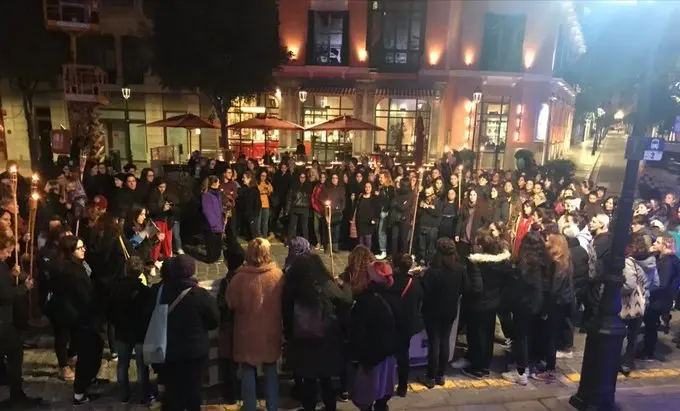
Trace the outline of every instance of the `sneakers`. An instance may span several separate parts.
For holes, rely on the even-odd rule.
[[[81,405],[89,403],[99,398],[99,395],[95,394],[74,394],[73,401],[73,405]]]
[[[435,380],[435,384],[438,386],[445,386],[445,377],[441,376],[442,377],[436,377]]]
[[[528,383],[528,376],[526,370],[523,374],[519,374],[518,370],[513,370],[513,371],[502,373],[502,378],[508,381],[518,384],[522,386],[526,386]]]
[[[379,253],[381,254],[376,255],[376,259],[378,260],[382,260],[386,258],[387,256],[386,252],[382,251],[384,252]]]
[[[338,401],[341,402],[348,402],[350,398],[350,396],[348,392],[347,391],[343,391],[343,392],[338,393]]]
[[[554,371],[545,371],[537,373],[536,374],[534,378],[537,380],[542,381],[543,381],[547,383],[556,382],[557,378]]]
[[[70,366],[67,366],[59,368],[58,375],[59,379],[63,380],[64,381],[74,381],[75,377],[75,373],[73,371]]]
[[[461,369],[461,373],[467,377],[479,380],[483,379],[485,377],[485,373],[483,371],[475,370],[469,367]]]
[[[572,359],[574,355],[573,352],[574,351],[557,351],[556,356],[556,358],[560,359]]]
[[[469,367],[471,364],[466,358],[462,357],[456,360],[450,364],[452,368],[457,369],[461,369]]]

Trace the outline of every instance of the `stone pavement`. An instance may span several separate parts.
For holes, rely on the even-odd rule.
[[[429,391],[415,380],[423,372],[423,368],[414,368],[407,398],[393,398],[390,402],[391,411],[422,409],[427,410],[483,411],[499,411],[568,410],[564,400],[576,391],[584,347],[585,335],[576,333],[575,338],[575,350],[573,359],[558,359],[559,380],[551,385],[532,380],[526,388],[515,385],[501,379],[499,373],[506,371],[509,360],[505,351],[497,344],[492,369],[493,377],[478,381],[469,379],[452,370],[448,373],[446,385]],[[25,380],[27,392],[33,396],[41,396],[47,403],[45,409],[58,410],[72,409],[70,399],[72,386],[56,379],[56,360],[52,347],[52,338],[47,330],[38,340],[38,348],[25,351]],[[667,356],[667,362],[638,362],[636,371],[628,378],[620,376],[618,385],[620,397],[635,404],[644,403],[643,396],[628,395],[629,392],[670,386],[680,389],[680,355],[668,335],[660,334],[660,353]],[[114,383],[103,388],[103,397],[93,404],[78,408],[89,410],[134,410],[143,408],[138,406],[119,404]],[[203,281],[220,279],[226,270],[222,263],[210,264],[199,263],[197,277]],[[218,387],[206,388],[206,409],[223,410],[237,410],[238,406],[221,405]],[[291,381],[282,381],[280,409],[293,410],[300,407],[286,397]],[[100,376],[115,382],[115,362],[105,359],[102,364]],[[348,252],[342,252],[333,256],[337,272],[346,266]],[[277,261],[282,265],[287,249],[275,242],[272,247]],[[650,409],[655,411],[680,410],[680,402],[673,408],[664,408],[661,404]],[[355,410],[351,403],[339,404],[338,409],[342,411]],[[680,314],[675,312],[673,324],[676,331],[680,328]],[[8,393],[5,387],[0,387],[0,401],[6,398]],[[136,381],[136,371],[131,364],[131,380]],[[330,257],[323,253],[322,257],[328,265]],[[628,411],[637,411],[641,408],[623,408]],[[655,395],[654,401],[660,401]]]
[[[592,173],[603,150],[598,150],[593,156],[591,153],[593,143],[591,139],[587,141],[572,145],[566,155],[566,159],[570,160],[575,163],[576,169],[575,178],[579,181],[590,179]]]

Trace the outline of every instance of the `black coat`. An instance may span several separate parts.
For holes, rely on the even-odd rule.
[[[466,308],[471,311],[490,311],[497,310],[500,305],[504,290],[511,278],[513,268],[510,262],[511,255],[507,250],[499,254],[494,255],[488,254],[472,254],[469,256],[470,268],[470,292],[465,295],[464,302]]]
[[[544,264],[529,264],[521,260],[512,272],[503,293],[503,297],[502,308],[513,313],[526,313],[531,315],[535,315],[539,313],[543,306],[543,284],[542,280],[546,275],[547,266]]]
[[[27,290],[23,284],[17,286],[15,282],[15,278],[12,274],[10,269],[5,262],[0,262],[0,341],[3,341],[3,336],[5,333],[14,332],[14,306],[16,302],[21,296],[25,294]]]
[[[364,195],[358,195],[355,201],[354,209],[357,231],[359,236],[370,235],[375,231],[376,224],[378,220],[380,211],[379,205],[376,197],[372,195],[371,197],[367,199],[362,196]]]
[[[319,256],[314,254],[297,258],[286,274],[282,299],[282,305],[283,331],[287,342],[286,355],[288,365],[295,375],[308,378],[323,377],[331,377],[340,375],[345,365],[343,355],[343,344],[344,338],[341,317],[352,307],[352,297],[350,287],[347,283],[340,287],[335,284]],[[320,300],[326,308],[322,309],[325,321],[324,337],[317,339],[307,339],[297,338],[295,334],[294,307],[298,298],[289,281],[293,277],[309,279],[316,278],[324,278],[323,282],[317,284],[317,288],[320,294]],[[325,276],[318,273],[325,273]]]
[[[111,321],[115,328],[116,339],[129,344],[138,344],[143,343],[154,306],[154,297],[152,289],[144,285],[138,277],[125,277],[112,287],[111,294]]]
[[[309,212],[311,205],[311,198],[313,187],[314,186],[310,183],[306,181],[303,184],[297,183],[293,185],[288,196],[286,207],[286,213],[292,213]]]
[[[471,210],[465,203],[459,213],[458,218],[455,235],[460,237],[460,241],[466,241],[466,226],[469,219],[472,218],[472,224],[469,241],[470,243],[474,245],[477,231],[491,222],[492,216],[488,215],[487,210],[481,200],[478,200],[476,204],[474,212],[471,217]]]
[[[249,221],[259,214],[262,207],[259,189],[255,186],[250,187],[240,187],[238,190],[238,196],[235,204],[237,215]]]
[[[335,186],[327,183],[322,192],[321,197],[323,203],[330,201],[331,209],[331,217],[332,215],[331,225],[336,225],[341,223],[343,213],[346,205],[345,189],[342,185]]]
[[[680,286],[680,262],[676,255],[663,255],[658,258],[657,264],[657,268],[659,276],[659,287],[650,293],[650,307],[661,312],[668,312],[671,308],[676,295]]]
[[[378,204],[381,212],[389,212],[391,202],[395,195],[395,188],[392,186],[380,186],[378,189]]]
[[[207,357],[210,347],[208,335],[209,331],[218,328],[220,316],[216,300],[206,289],[195,286],[168,316],[166,361],[176,361],[189,360]],[[160,304],[171,304],[186,287],[169,282],[164,282],[163,293],[160,299]],[[155,302],[160,285],[154,285],[153,290],[153,297]]]
[[[400,311],[399,316],[403,319],[403,323],[399,325],[399,332],[402,338],[410,338],[424,329],[422,311],[424,295],[423,286],[420,278],[416,278],[406,273],[401,273],[397,271],[393,276],[394,282],[388,291],[400,300]]]
[[[400,300],[381,286],[372,283],[365,291],[356,296],[351,312],[350,347],[350,359],[357,362],[367,369],[373,368],[387,358],[396,354],[400,335],[397,324],[403,324],[403,319],[398,317],[400,310]]]
[[[589,280],[589,257],[587,252],[580,244],[576,238],[567,238],[573,270],[573,281],[574,291],[578,294],[587,287]]]
[[[439,227],[441,221],[442,211],[442,205],[441,201],[436,197],[433,204],[435,208],[427,208],[419,206],[418,214],[419,222],[420,227],[437,228]]]
[[[292,181],[292,176],[288,171],[283,175],[279,169],[274,175],[272,179],[272,184],[274,191],[272,198],[272,203],[275,204],[285,205],[287,202],[288,194]]]
[[[458,303],[462,294],[468,286],[468,279],[465,266],[459,264],[453,268],[432,266],[425,273],[423,280],[423,304],[422,311],[425,322],[444,321],[454,321],[458,314]]]
[[[172,202],[167,198],[166,193],[162,193],[157,188],[153,188],[150,192],[148,202],[149,217],[154,221],[159,221],[166,222],[171,230],[174,220],[173,210],[172,206],[168,211],[163,209],[166,202]]]
[[[57,310],[57,316],[62,317],[65,321],[78,328],[84,328],[97,327],[101,322],[103,315],[102,307],[97,297],[93,283],[88,274],[84,265],[71,260],[68,260],[59,264],[60,271],[54,278],[54,298],[58,298],[62,303]]]
[[[413,191],[409,189],[405,190],[401,188],[397,190],[390,206],[390,214],[388,220],[390,224],[411,224],[413,213],[413,203],[416,199]]]
[[[445,199],[442,203],[441,220],[439,226],[439,237],[453,238],[455,235],[456,224],[458,211],[458,204],[456,200],[452,203]]]

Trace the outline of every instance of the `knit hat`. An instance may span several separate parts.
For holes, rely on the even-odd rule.
[[[456,247],[455,243],[451,238],[444,237],[437,240],[435,247],[436,251],[443,255],[452,255],[456,254]]]
[[[191,287],[196,285],[197,281],[194,277],[196,266],[195,260],[191,257],[185,254],[183,254],[166,261],[163,265],[162,269],[169,265],[164,273],[164,281],[180,284],[183,287]]]
[[[393,277],[393,273],[391,265],[386,262],[382,261],[375,261],[368,266],[368,273],[371,280],[376,283],[386,286],[387,288],[391,287],[394,281]]]
[[[311,253],[312,250],[309,242],[306,238],[298,236],[299,237],[295,237],[290,241],[288,249],[288,254],[286,258],[285,265],[291,265],[297,257],[305,255]]]
[[[95,208],[101,211],[105,211],[107,209],[108,205],[108,201],[104,196],[100,195],[96,195],[93,199],[93,204]]]

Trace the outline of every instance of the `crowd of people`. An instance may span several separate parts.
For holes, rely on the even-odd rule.
[[[240,158],[231,165],[193,155],[186,170],[196,183],[193,197],[185,204],[153,170],[128,165],[118,174],[106,163],[62,167],[43,184],[23,178],[12,161],[0,178],[0,360],[0,371],[10,388],[10,403],[23,406],[37,404],[22,391],[22,336],[30,317],[47,316],[52,327],[58,378],[73,382],[73,404],[80,405],[96,399],[97,386],[107,383],[97,378],[104,354],[117,362],[117,388],[123,403],[134,398],[127,371],[135,358],[139,391],[134,397],[145,405],[160,400],[164,410],[199,410],[202,402],[202,383],[210,346],[208,331],[219,329],[219,353],[224,399],[231,404],[241,399],[245,411],[255,411],[258,372],[264,375],[268,411],[278,409],[280,364],[293,374],[292,396],[307,411],[314,410],[319,396],[327,410],[335,410],[337,402],[350,400],[361,410],[386,411],[392,395],[407,396],[410,339],[424,331],[428,339],[427,367],[418,380],[428,388],[444,385],[449,364],[471,379],[489,377],[496,342],[510,352],[505,379],[524,386],[531,379],[554,382],[557,358],[571,358],[577,324],[584,331],[598,314],[603,275],[609,266],[612,227],[616,222],[618,199],[591,182],[536,172],[475,171],[447,155],[427,170],[410,170],[388,158],[376,162],[355,158],[325,169],[316,161],[306,164],[284,155],[279,163],[262,165],[257,160]],[[680,209],[674,192],[660,198],[636,201],[623,273],[620,316],[627,329],[627,343],[620,362],[620,372],[628,376],[637,361],[663,360],[657,349],[658,332],[669,332],[671,312],[678,299],[680,284]],[[205,252],[191,252],[208,263],[225,262],[226,274],[215,293],[198,286],[195,260],[183,251],[180,220],[201,227]],[[142,355],[151,320],[158,306],[167,306],[165,358],[151,365]],[[332,276],[319,254],[350,250],[344,272]],[[288,249],[284,265],[277,265],[270,245],[280,240]],[[453,357],[452,341],[466,341]],[[505,339],[495,341],[497,321]],[[237,239],[247,240],[245,250]]]

